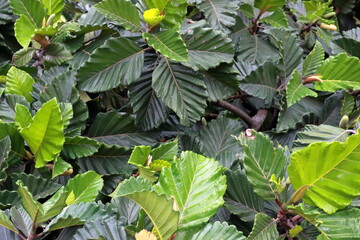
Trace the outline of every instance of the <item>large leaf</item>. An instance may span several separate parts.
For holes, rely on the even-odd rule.
[[[11,67],[6,76],[7,81],[6,84],[6,93],[15,94],[23,96],[27,99],[28,102],[32,102],[33,99],[30,93],[33,89],[33,83],[35,82],[33,78],[26,72],[15,67]]]
[[[285,149],[280,147],[275,149],[271,141],[268,137],[263,134],[253,131],[251,132],[252,136],[250,138],[247,134],[243,134],[239,137],[239,141],[243,148],[244,154],[244,164],[247,175],[249,182],[254,186],[254,191],[260,196],[267,200],[274,200],[277,196],[277,192],[276,187],[272,184],[270,180],[272,175],[275,174],[276,177],[281,179],[284,175],[284,170],[287,163],[287,159],[285,155],[284,156]]]
[[[56,99],[52,99],[43,105],[33,118],[33,122],[27,127],[22,129],[20,132],[21,135],[25,140],[28,144],[30,148],[35,155],[36,161],[36,167],[40,167],[44,166],[47,162],[52,161],[61,150],[64,142],[63,123],[60,110]]]
[[[12,13],[10,8],[9,1],[7,0],[1,0],[0,3],[0,25],[6,24],[12,20]]]
[[[141,75],[140,79],[134,83],[129,87],[129,91],[130,101],[133,107],[135,115],[135,122],[141,129],[145,130],[149,130],[157,127],[166,121],[169,111],[166,106],[157,96],[154,90],[151,86],[152,82],[152,75],[153,71],[152,69],[144,68]]]
[[[266,63],[250,73],[247,77],[240,82],[240,88],[247,93],[251,95],[259,98],[264,99],[266,104],[269,105],[271,104],[275,95],[277,91],[277,75],[278,71],[275,64],[270,62],[266,62]]]
[[[65,142],[64,144],[63,151],[62,149],[64,155],[69,158],[72,159],[90,156],[97,152],[100,147],[100,145],[97,141],[84,137],[79,136],[75,137],[71,137],[65,138]]]
[[[196,228],[192,230],[185,231],[177,233],[175,240],[206,240],[213,239],[240,240],[245,240],[246,238],[241,232],[237,231],[236,227],[225,222],[221,223],[217,221],[217,222],[213,223],[209,223],[203,227],[201,228]]]
[[[188,51],[185,44],[178,31],[178,28],[175,28],[155,34],[151,34],[146,32],[143,33],[143,37],[146,39],[148,44],[156,50],[166,57],[171,59],[175,61],[181,61],[188,62]]]
[[[152,85],[158,96],[162,99],[165,104],[175,111],[180,118],[181,124],[189,126],[198,121],[203,113],[206,106],[207,92],[204,84],[202,80],[203,78],[201,75],[196,73],[190,69],[181,65],[178,63],[170,62],[168,59],[164,58],[153,72],[153,83]]]
[[[88,132],[88,137],[94,138],[97,141],[105,143],[109,145],[116,145],[126,147],[132,147],[138,145],[153,145],[157,142],[156,137],[159,135],[156,133],[145,133],[139,132],[139,129],[135,126],[133,117],[131,115],[114,112],[99,113],[91,126]],[[106,125],[103,124],[106,123]]]
[[[144,188],[141,184],[137,184],[138,180],[131,178],[123,182],[120,186],[116,196],[124,196],[131,199],[137,203],[144,210],[151,220],[154,225],[153,231],[157,234],[160,240],[165,240],[170,238],[172,234],[176,231],[179,219],[179,213],[173,210],[174,199],[169,200],[164,194],[160,195],[154,191],[148,191],[149,186]]]
[[[69,180],[66,186],[66,191],[68,192],[69,196],[66,202],[68,205],[72,204],[76,204],[84,202],[89,202],[94,201],[99,193],[103,186],[103,180],[100,175],[93,171],[88,171],[88,172],[81,174],[76,175],[75,177]]]
[[[6,180],[7,176],[7,175],[6,171],[8,167],[8,163],[6,161],[9,155],[9,153],[11,149],[11,140],[9,136],[6,136],[6,137],[0,140],[0,170],[1,168],[0,175],[0,183],[1,183]]]
[[[360,42],[350,38],[344,37],[333,40],[331,43],[332,53],[334,55],[344,52],[348,54],[349,55],[360,58]]]
[[[24,145],[24,141],[15,126],[15,124],[5,123],[0,123],[0,139],[7,137],[5,136],[9,136],[11,141],[11,150],[8,157],[7,156],[7,161],[10,167],[12,167],[16,165],[21,162],[22,159],[25,155]]]
[[[56,14],[61,13],[65,5],[64,0],[41,0],[42,3],[47,10],[47,14],[50,16],[52,14]]]
[[[10,220],[6,213],[2,211],[0,211],[0,225],[7,228],[8,229],[14,232],[15,233],[19,234],[19,232]]]
[[[54,65],[59,65],[64,62],[69,60],[72,59],[72,56],[70,51],[65,48],[63,44],[57,43],[51,43],[46,49],[46,54],[44,58],[45,63],[56,64]]]
[[[96,10],[104,15],[109,18],[116,21],[128,30],[133,31],[141,31],[140,21],[139,14],[135,6],[130,2],[132,1],[122,0],[105,0],[93,6]]]
[[[296,190],[305,185],[309,185],[304,197],[304,201],[310,205],[316,205],[330,215],[339,209],[343,208],[350,204],[353,199],[360,194],[360,185],[358,181],[360,165],[357,160],[359,156],[360,142],[360,134],[359,133],[349,137],[346,142],[328,142],[314,143],[303,149],[296,152],[291,155],[291,163],[288,168],[289,175],[291,182]]]
[[[269,216],[263,213],[260,213],[256,215],[254,225],[252,231],[248,237],[247,239],[250,240],[254,240],[273,239],[278,239],[279,235],[278,231],[277,230],[277,222]]]
[[[163,169],[159,178],[159,181],[155,188],[159,193],[164,193],[168,196],[174,196],[180,212],[178,229],[188,229],[199,225],[208,221],[224,203],[222,196],[225,192],[226,188],[225,184],[226,180],[222,174],[224,170],[219,163],[214,160],[205,157],[192,152],[183,152],[179,159],[173,161],[171,168],[167,168]],[[192,216],[198,216],[195,218]]]
[[[103,145],[99,149],[95,154],[90,156],[78,159],[78,163],[83,171],[87,171],[92,170],[102,175],[107,175],[118,174],[125,177],[129,177],[132,173],[135,168],[127,163],[128,160],[131,153],[131,149],[120,147],[111,147]]]
[[[323,239],[339,240],[356,239],[360,239],[360,210],[357,208],[349,208],[335,213],[330,215],[326,214],[321,214],[318,219],[321,223],[318,228],[322,231],[324,238]]]
[[[187,11],[187,1],[185,0],[179,0],[175,1],[167,0],[145,0],[146,5],[148,9],[155,8],[159,9],[159,11],[164,13],[165,15],[164,19],[162,20],[161,25],[165,26],[167,28],[175,26],[180,26],[183,22]]]
[[[248,222],[254,220],[256,214],[264,212],[264,200],[254,193],[253,187],[247,179],[245,171],[241,170],[235,171],[226,171],[227,183],[228,187],[225,196],[225,207],[232,213],[240,217],[244,221]]]
[[[254,5],[257,8],[263,11],[273,11],[273,10],[278,8],[284,6],[286,1],[284,0],[255,0]]]
[[[230,34],[230,28],[235,25],[235,17],[236,17],[239,4],[239,0],[231,0],[227,1],[217,0],[203,0],[198,6],[199,9],[204,12],[205,17],[207,21],[211,28],[216,30],[220,30],[226,34]]]
[[[235,160],[237,155],[241,150],[235,138],[231,137],[233,135],[238,135],[241,131],[243,127],[240,121],[227,118],[223,116],[219,116],[216,120],[211,121],[207,126],[200,131],[199,138],[203,145],[203,153],[205,156],[214,158],[219,161],[222,165],[226,167],[230,167]]]
[[[308,88],[304,86],[301,80],[299,72],[295,69],[293,72],[292,76],[287,85],[286,90],[286,94],[287,106],[289,107],[297,102],[303,98],[307,96],[317,97],[317,93]]]
[[[360,60],[355,57],[349,57],[346,53],[342,53],[335,56],[332,56],[325,60],[322,66],[318,69],[316,73],[321,75],[322,82],[315,82],[315,89],[322,91],[335,91],[341,89],[347,89],[360,90]]]
[[[127,85],[137,80],[140,76],[144,61],[144,50],[136,45],[134,42],[125,38],[111,38],[104,43],[101,47],[97,48],[86,63],[78,70],[77,75],[78,88],[85,91],[92,92],[98,92],[108,90],[119,86],[120,85]]]
[[[332,126],[330,125],[318,125],[320,126],[312,125],[306,125],[304,129],[296,134],[296,139],[294,142],[294,148],[291,150],[296,151],[306,147],[307,146],[312,143],[317,142],[332,142],[334,141],[345,142],[349,134],[347,131],[341,128]]]
[[[137,220],[140,209],[140,206],[130,199],[129,199],[125,197],[115,197],[117,198],[112,198],[112,199],[108,205],[107,204],[106,209],[108,212],[110,211],[115,214],[118,218],[125,217],[126,219],[126,225],[130,225],[131,224]]]
[[[26,49],[29,45],[31,41],[33,35],[35,31],[35,25],[30,21],[28,17],[24,15],[20,15],[20,18],[17,19],[14,26],[15,36],[20,45]]]
[[[10,5],[14,13],[20,16],[22,14],[27,17],[30,21],[30,23],[37,27],[41,27],[43,19],[46,15],[44,6],[37,0],[27,1],[29,0],[10,0]]]
[[[303,78],[316,73],[317,70],[321,65],[324,59],[325,55],[324,49],[323,48],[320,42],[317,41],[313,49],[305,59],[303,64],[303,68],[302,75]]]
[[[233,45],[231,39],[227,38],[226,35],[218,31],[215,31],[209,28],[194,28],[193,31],[189,31],[184,37],[186,43],[188,47],[189,58],[190,62],[190,66],[195,70],[208,70],[209,68],[213,68],[219,65],[223,62],[232,63],[235,50]]]

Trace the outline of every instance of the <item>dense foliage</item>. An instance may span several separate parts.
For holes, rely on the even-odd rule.
[[[0,0],[0,209],[0,239],[76,239],[162,240],[257,239],[360,239],[360,123],[360,31],[358,27],[360,0],[227,0]]]

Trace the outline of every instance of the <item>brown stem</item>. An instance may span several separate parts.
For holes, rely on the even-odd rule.
[[[268,114],[268,109],[260,109],[252,118],[252,123],[251,125],[254,130],[258,131],[260,129],[264,122]]]
[[[250,116],[240,109],[229,103],[224,101],[220,101],[215,104],[226,109],[234,113],[240,117],[243,120],[250,126],[252,125],[252,118]]]
[[[49,44],[50,46],[50,42],[45,36],[38,34],[34,34],[36,35],[32,38],[36,41],[43,47],[41,48],[46,48]]]

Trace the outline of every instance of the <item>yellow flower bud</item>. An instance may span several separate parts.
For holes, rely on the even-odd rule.
[[[154,8],[152,9],[146,10],[143,15],[144,19],[150,26],[154,26],[158,24],[162,21],[165,16],[163,15],[161,15],[160,10],[156,8]]]

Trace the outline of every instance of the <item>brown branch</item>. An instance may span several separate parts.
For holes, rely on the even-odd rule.
[[[229,103],[224,101],[220,101],[215,104],[226,109],[234,113],[240,117],[243,120],[250,126],[252,125],[252,120],[250,116],[246,113],[240,109]]]
[[[269,110],[267,109],[260,109],[252,118],[252,123],[251,127],[255,130],[258,131],[261,127],[263,124],[268,114]]]

